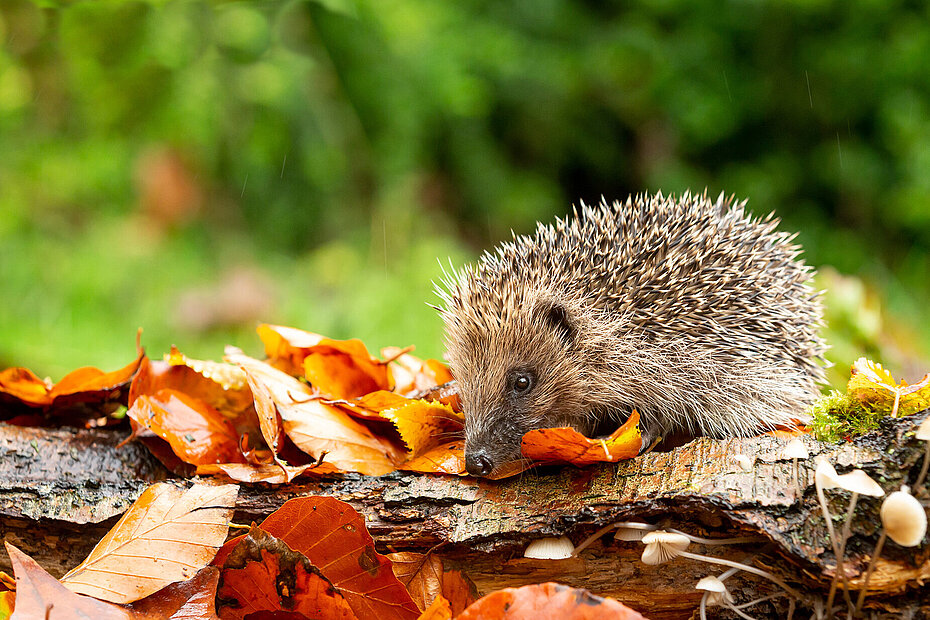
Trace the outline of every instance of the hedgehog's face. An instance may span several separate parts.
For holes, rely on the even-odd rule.
[[[467,335],[450,331],[449,351],[451,368],[458,381],[465,414],[465,457],[468,473],[486,477],[502,466],[521,458],[520,444],[524,434],[533,429],[567,425],[581,428],[586,419],[581,397],[585,391],[580,379],[578,357],[575,351],[575,325],[564,305],[541,300],[514,311],[499,325],[472,325]]]

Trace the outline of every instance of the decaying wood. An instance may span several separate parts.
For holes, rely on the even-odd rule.
[[[615,542],[608,534],[575,559],[546,562],[521,558],[526,542],[541,535],[566,534],[577,543],[604,525],[622,520],[647,521],[705,537],[758,536],[759,543],[708,547],[694,545],[688,550],[748,563],[774,571],[806,593],[821,596],[836,566],[814,491],[814,455],[823,454],[841,471],[861,466],[889,492],[914,480],[922,462],[924,446],[911,433],[923,416],[887,421],[881,430],[840,446],[818,444],[805,437],[813,457],[799,464],[800,498],[794,490],[793,462],[780,456],[785,440],[769,436],[725,441],[699,439],[667,453],[652,453],[624,463],[581,469],[567,467],[528,472],[517,478],[497,482],[396,472],[379,478],[352,475],[326,480],[307,479],[284,487],[244,486],[237,507],[236,522],[258,521],[291,497],[323,493],[350,503],[366,517],[369,528],[382,550],[434,551],[450,566],[464,570],[481,593],[500,588],[553,580],[615,597],[654,619],[691,617],[701,597],[692,587],[703,576],[725,570],[684,558],[653,568],[640,563],[641,543]],[[22,428],[0,424],[0,534],[58,576],[78,563],[147,485],[170,476],[138,443],[117,448],[127,431]],[[869,589],[880,593],[870,598],[894,614],[920,610],[928,591],[919,584],[930,578],[929,548],[904,549],[889,542]],[[879,500],[861,497],[854,519],[846,569],[853,587],[859,585],[879,531]],[[778,590],[762,579],[736,576],[726,582],[737,599],[745,600]],[[781,617],[787,607],[784,598],[754,608],[754,617]],[[833,515],[844,515],[849,494],[827,491]],[[755,463],[749,473],[733,458],[740,453]],[[8,558],[2,557],[0,569],[9,570]]]

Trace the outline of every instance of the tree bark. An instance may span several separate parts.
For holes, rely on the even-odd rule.
[[[692,618],[702,596],[693,586],[703,575],[718,575],[728,568],[680,558],[659,566],[646,566],[639,560],[643,547],[639,542],[618,542],[606,534],[577,558],[555,561],[523,559],[524,545],[538,536],[567,534],[576,544],[601,527],[619,521],[642,521],[709,538],[754,535],[760,542],[717,546],[691,545],[687,551],[747,563],[773,572],[809,597],[823,597],[836,564],[815,493],[813,455],[822,454],[841,471],[861,466],[889,492],[914,481],[922,463],[924,446],[909,434],[921,419],[887,420],[880,430],[839,446],[805,440],[813,456],[798,465],[800,495],[795,491],[793,462],[780,456],[785,440],[770,436],[728,440],[699,439],[669,452],[648,454],[622,463],[579,469],[569,467],[530,471],[510,480],[490,481],[399,472],[377,478],[351,474],[331,479],[305,478],[287,486],[242,485],[235,520],[241,523],[259,521],[291,497],[327,494],[352,504],[364,517],[381,551],[430,551],[441,556],[447,568],[460,568],[475,584],[479,595],[500,588],[553,580],[614,597],[653,619]],[[150,483],[172,477],[141,444],[133,443],[117,448],[128,431],[25,428],[0,424],[0,534],[58,577],[80,562],[126,509]],[[930,578],[930,560],[927,546],[907,550],[889,542],[870,584],[870,601],[893,613],[930,612],[921,583]],[[861,496],[853,520],[846,565],[851,587],[859,587],[880,529],[880,500]],[[769,581],[740,572],[725,582],[738,602],[780,591]],[[779,597],[749,610],[754,617],[786,617],[787,597]],[[848,493],[826,491],[832,515],[845,515]],[[748,472],[733,457],[739,453],[754,463]],[[0,569],[9,571],[9,559],[2,556]],[[926,499],[926,488],[914,492]]]

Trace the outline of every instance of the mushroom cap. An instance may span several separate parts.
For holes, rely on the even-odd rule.
[[[755,459],[745,455],[741,454],[737,454],[732,457],[733,459],[740,467],[744,472],[752,472]]]
[[[880,497],[885,494],[884,490],[861,469],[856,469],[846,474],[836,477],[836,486],[855,493],[876,497]]]
[[[788,442],[783,449],[782,453],[785,458],[800,459],[805,459],[809,458],[809,452],[805,445],[798,437]]]
[[[636,529],[625,527],[619,527],[614,536],[615,540],[631,542],[635,542],[642,541],[645,536],[650,531],[641,529]]]
[[[719,593],[724,593],[727,589],[724,583],[720,579],[715,576],[705,576],[696,584],[695,589]]]
[[[817,466],[815,472],[815,482],[817,486],[823,489],[835,488],[840,484],[836,481],[839,477],[834,467],[824,457],[817,457]]]
[[[927,517],[923,508],[917,500],[910,494],[906,486],[902,490],[891,493],[883,502],[880,513],[883,526],[887,534],[893,541],[902,546],[911,547],[918,545],[924,538],[927,528]]]
[[[927,416],[919,426],[916,433],[916,437],[921,440],[926,441],[930,441],[930,416]]]
[[[646,545],[641,560],[644,564],[651,565],[656,565],[661,564],[670,560],[677,556],[688,547],[690,540],[684,535],[662,530],[656,530],[645,535],[641,541]]]
[[[557,560],[570,558],[574,550],[574,545],[568,538],[564,536],[558,537],[547,537],[534,540],[526,547],[524,554],[524,558],[551,560]]]

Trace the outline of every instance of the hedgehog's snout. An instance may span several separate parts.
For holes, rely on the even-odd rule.
[[[490,475],[494,469],[495,465],[490,454],[484,449],[476,449],[478,450],[466,451],[465,458],[466,469],[471,476],[484,477]]]

